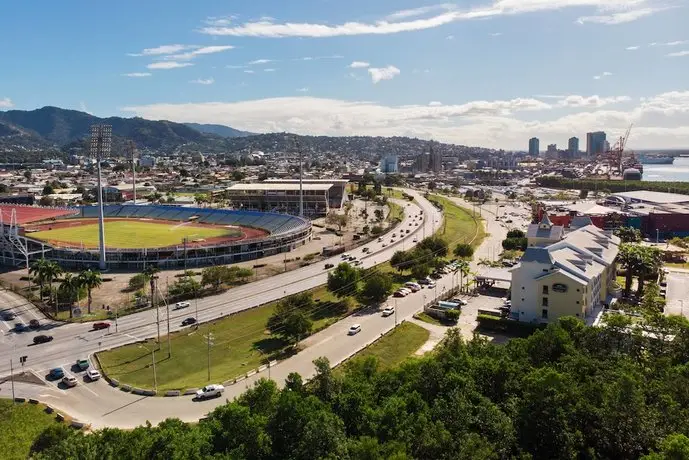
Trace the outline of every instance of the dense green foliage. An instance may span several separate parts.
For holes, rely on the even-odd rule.
[[[542,176],[537,179],[537,183],[539,187],[544,187],[560,189],[575,189],[579,190],[620,192],[642,190],[665,192],[681,193],[685,194],[689,193],[689,182],[658,182],[636,181],[608,180],[601,180],[571,179],[555,176]]]
[[[631,227],[619,227],[614,230],[614,234],[620,238],[622,242],[627,243],[638,243],[642,241],[642,235],[639,229]]]
[[[314,302],[312,294],[308,292],[287,296],[278,303],[272,316],[269,318],[267,326],[270,332],[280,337],[288,343],[296,344],[302,338],[306,336],[310,333],[312,326],[312,322],[309,316],[314,307]]]
[[[454,329],[434,355],[407,361],[395,369],[379,370],[374,359],[358,360],[343,373],[333,373],[325,359],[316,360],[317,376],[306,386],[297,374],[290,375],[282,392],[274,382],[263,380],[238,399],[218,408],[197,425],[187,425],[173,419],[155,427],[142,427],[132,431],[104,430],[87,435],[52,428],[35,443],[35,457],[50,459],[106,459],[239,458],[264,459],[381,459],[385,458],[456,459],[540,458],[635,459],[651,453],[651,458],[686,458],[689,422],[689,326],[685,320],[662,326],[655,340],[636,332],[629,334],[615,325],[591,329],[575,318],[567,318],[524,339],[515,339],[504,345],[493,345],[477,337],[467,344]]]
[[[358,286],[360,278],[359,270],[347,263],[344,262],[339,264],[333,271],[328,273],[328,277],[327,284],[328,290],[332,292],[337,296],[341,298],[354,295],[358,292]]]

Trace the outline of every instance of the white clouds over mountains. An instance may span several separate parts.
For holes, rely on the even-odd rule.
[[[178,104],[156,104],[123,108],[124,112],[152,119],[168,119],[180,122],[219,123],[254,132],[293,132],[316,135],[378,135],[383,136],[406,135],[457,143],[502,148],[521,148],[529,137],[538,136],[545,142],[563,142],[573,135],[580,136],[604,126],[611,136],[623,133],[631,122],[635,122],[635,135],[631,147],[676,147],[689,144],[689,91],[675,91],[640,100],[633,100],[626,96],[608,96],[555,95],[548,97],[472,102],[445,105],[435,102],[425,105],[389,106],[371,102],[305,97],[286,97],[226,103],[220,102]]]
[[[5,98],[0,99],[0,108],[12,108],[14,105],[11,99],[7,97],[3,97]]]

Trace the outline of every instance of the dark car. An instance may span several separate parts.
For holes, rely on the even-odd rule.
[[[182,321],[182,326],[186,326],[195,324],[198,321],[194,318],[193,317],[189,317]]]
[[[64,370],[61,368],[54,368],[49,371],[49,378],[53,380],[55,380],[63,378],[65,374]]]
[[[37,329],[40,328],[40,324],[39,320],[35,319],[31,319],[29,323],[29,328],[33,329]]]
[[[49,342],[53,340],[53,336],[43,335],[38,335],[34,337],[33,342],[35,344],[40,344]]]
[[[110,323],[104,322],[97,322],[93,324],[93,330],[98,330],[107,329],[110,327]]]
[[[328,263],[326,264],[325,265],[325,269],[329,269],[334,267],[334,264]]]
[[[23,332],[28,330],[28,328],[24,323],[18,322],[19,323],[15,323],[14,328],[15,332]]]
[[[10,321],[16,318],[16,314],[11,311],[6,311],[2,313],[3,319],[7,321]]]

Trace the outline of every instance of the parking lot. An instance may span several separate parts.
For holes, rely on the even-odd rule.
[[[666,276],[667,284],[667,301],[665,311],[666,314],[671,315],[681,315],[689,318],[689,272],[670,271]]]

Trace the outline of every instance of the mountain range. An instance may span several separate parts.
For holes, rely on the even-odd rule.
[[[429,142],[421,139],[404,137],[381,137],[359,136],[338,137],[324,136],[301,136],[284,133],[255,134],[216,124],[177,123],[163,120],[155,121],[137,117],[131,118],[114,117],[100,118],[84,112],[48,106],[31,111],[11,110],[0,113],[0,151],[17,162],[51,157],[60,151],[64,154],[73,151],[88,153],[90,127],[95,124],[108,124],[112,126],[112,150],[115,155],[125,154],[128,141],[134,141],[140,152],[149,152],[155,154],[175,154],[199,152],[235,155],[240,152],[244,153],[262,151],[267,153],[293,151],[299,148],[307,155],[312,152],[328,152],[338,155],[355,155],[375,161],[383,155],[406,155],[428,152]],[[434,142],[434,148],[444,154],[464,159],[490,151],[486,149]]]

